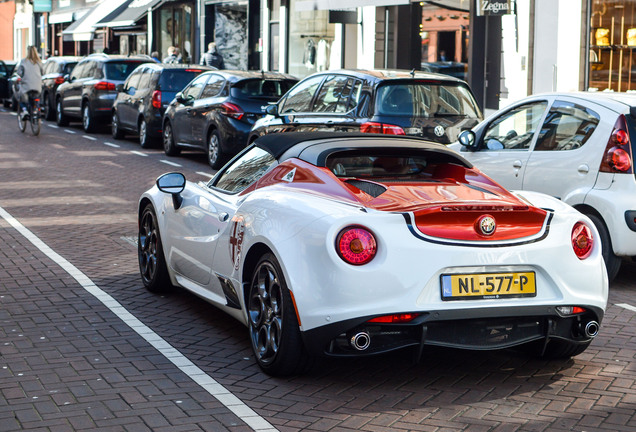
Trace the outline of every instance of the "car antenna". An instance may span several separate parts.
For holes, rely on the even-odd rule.
[[[412,77],[413,79],[415,75],[415,68],[413,68],[410,73],[410,74]]]

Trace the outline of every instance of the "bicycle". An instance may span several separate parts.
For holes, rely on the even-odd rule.
[[[18,115],[17,114],[19,128],[21,132],[25,132],[27,120],[30,123],[32,132],[35,136],[39,135],[41,127],[41,113],[39,92],[33,90],[28,92],[27,93],[28,99],[26,112],[19,110]]]

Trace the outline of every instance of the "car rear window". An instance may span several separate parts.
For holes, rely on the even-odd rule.
[[[277,100],[289,90],[297,82],[292,80],[285,80],[259,79],[248,79],[242,80],[234,84],[230,91],[231,96],[240,99],[252,99]]]
[[[162,91],[171,92],[178,92],[184,89],[188,83],[204,71],[200,69],[164,69],[159,79],[158,86]]]
[[[457,117],[480,118],[479,110],[475,101],[468,88],[461,84],[423,81],[419,82],[399,82],[386,84],[378,88],[374,112],[378,115],[433,117]]]
[[[106,79],[117,81],[124,81],[132,72],[135,68],[145,62],[139,62],[123,61],[121,62],[107,62],[105,65],[105,69]]]
[[[325,165],[336,177],[352,178],[402,178],[407,177],[411,180],[431,180],[438,166],[450,164],[457,165],[466,165],[449,152],[427,151],[410,151],[406,150],[400,151],[381,149],[369,149],[367,150],[355,150],[333,153],[326,158]]]

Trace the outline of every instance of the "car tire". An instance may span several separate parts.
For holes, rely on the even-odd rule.
[[[118,140],[124,138],[124,133],[120,126],[120,123],[118,115],[115,110],[114,112],[113,110],[111,121],[111,134],[113,138]]]
[[[598,230],[602,246],[602,255],[605,263],[609,281],[612,281],[617,275],[620,270],[622,259],[613,253],[612,242],[607,227],[601,218],[594,214],[586,214],[592,221]]]
[[[163,132],[163,145],[165,154],[169,156],[178,156],[181,151],[175,144],[173,132],[171,124],[168,120],[164,125]]]
[[[312,359],[307,353],[304,347],[294,306],[279,263],[273,254],[267,253],[260,258],[252,274],[247,301],[248,325],[251,344],[258,365],[266,373],[273,376],[293,375],[306,371],[309,367]]]
[[[82,126],[84,131],[88,133],[93,132],[95,128],[94,125],[94,119],[91,112],[89,103],[85,102],[82,106]]]
[[[59,126],[66,126],[70,123],[68,119],[64,114],[62,106],[61,99],[56,100],[56,124]]]
[[[150,292],[168,292],[174,288],[170,280],[161,241],[156,214],[151,203],[144,207],[139,225],[138,242],[138,257],[140,273],[144,285]]]
[[[55,111],[53,108],[51,99],[48,93],[42,95],[42,109],[43,117],[47,120],[53,120],[55,117]]]
[[[223,166],[224,160],[224,155],[222,151],[220,137],[218,131],[214,129],[210,131],[208,136],[207,155],[208,162],[212,169],[217,170]]]
[[[148,124],[143,117],[139,122],[138,126],[138,130],[140,146],[145,149],[153,147],[154,142],[148,133]]]

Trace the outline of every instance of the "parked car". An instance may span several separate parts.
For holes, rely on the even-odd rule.
[[[4,107],[10,107],[15,110],[17,110],[17,101],[14,94],[14,88],[17,76],[15,73],[17,62],[6,60],[0,60],[0,98],[2,101]]]
[[[113,103],[117,95],[116,85],[124,82],[133,70],[142,63],[155,62],[149,57],[141,57],[99,54],[92,54],[82,59],[73,69],[70,75],[56,90],[56,119],[59,126],[67,125],[71,119],[81,120],[83,128],[87,132],[92,131],[100,120],[110,120]]]
[[[170,156],[178,155],[183,148],[206,151],[209,164],[214,169],[220,168],[227,159],[236,154],[246,146],[247,136],[256,120],[264,115],[264,106],[277,100],[296,83],[297,79],[289,75],[271,72],[241,71],[223,70],[201,74],[190,83],[182,92],[178,93],[165,112],[163,127],[163,143],[165,153]]]
[[[636,148],[636,95],[621,93],[580,93],[543,94],[525,98],[489,117],[471,131],[464,132],[460,143],[452,146],[483,171],[506,188],[539,191],[556,197],[587,215],[596,224],[603,246],[603,254],[610,279],[614,278],[619,270],[622,257],[636,257],[636,180],[634,168]]]
[[[332,133],[286,133],[261,137],[224,167],[207,183],[189,183],[181,173],[167,173],[139,199],[138,259],[142,281],[149,290],[161,292],[178,285],[204,298],[246,325],[257,364],[268,374],[281,375],[299,373],[314,355],[362,357],[410,347],[418,359],[427,344],[477,350],[519,347],[548,358],[570,357],[584,352],[598,331],[607,304],[608,282],[594,225],[589,218],[551,196],[533,192],[511,193],[500,186],[447,146],[409,137]]]
[[[197,76],[203,72],[216,69],[208,67],[179,64],[146,63],[139,66],[134,70],[124,83],[117,86],[118,93],[112,109],[111,122],[112,136],[116,139],[121,139],[127,131],[139,135],[140,145],[144,148],[150,147],[156,139],[162,137],[162,124],[163,116],[167,107],[178,92]]]
[[[467,70],[468,65],[465,63],[450,61],[440,61],[436,62],[421,62],[421,70],[424,71],[438,73],[452,76],[465,81],[466,80]]]
[[[57,56],[53,57],[49,57],[45,62],[43,66],[42,77],[42,86],[41,103],[43,116],[48,120],[54,120],[56,115],[55,106],[55,98],[57,89],[60,84],[64,83],[64,76],[71,74],[72,70],[79,61],[81,57],[69,56]]]
[[[305,78],[284,95],[279,102],[267,108],[268,116],[256,122],[249,137],[250,143],[260,136],[273,132],[308,131],[322,130],[329,131],[375,133],[418,136],[434,141],[447,144],[455,141],[462,130],[473,128],[483,117],[470,89],[465,82],[446,75],[418,72],[375,70],[341,70],[316,73]]]

